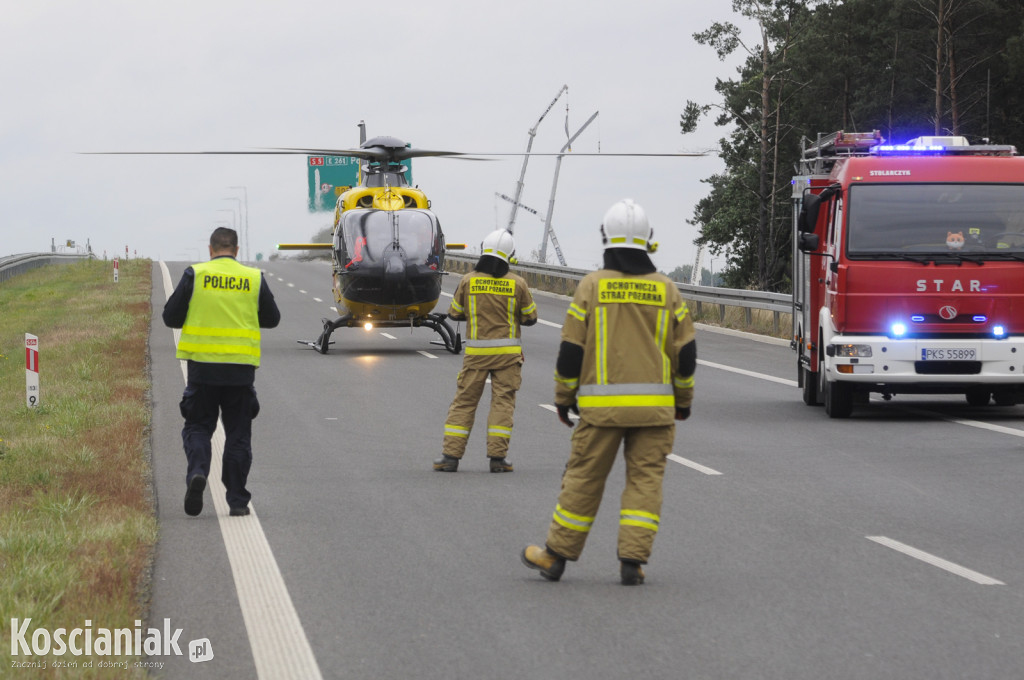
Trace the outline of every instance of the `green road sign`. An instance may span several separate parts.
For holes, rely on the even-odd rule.
[[[359,159],[350,157],[322,155],[324,156],[307,156],[308,208],[310,212],[325,211],[333,211],[339,194],[358,183]]]

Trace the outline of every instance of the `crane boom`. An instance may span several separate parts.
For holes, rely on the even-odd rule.
[[[533,142],[540,124],[553,107],[558,100],[568,89],[568,85],[563,85],[555,97],[548,106],[540,117],[535,125],[528,131],[529,137],[526,152],[523,158],[523,162],[519,179],[517,183],[507,230],[513,234],[517,210],[522,193],[527,165]]]

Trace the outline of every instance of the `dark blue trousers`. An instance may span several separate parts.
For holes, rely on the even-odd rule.
[[[252,386],[232,386],[191,383],[186,386],[180,405],[180,411],[185,420],[182,436],[184,449],[187,459],[187,484],[197,473],[209,477],[212,454],[211,440],[219,417],[223,421],[225,436],[221,480],[225,487],[228,505],[233,508],[247,507],[251,497],[246,484],[252,460],[251,441],[251,423],[260,410],[255,390]]]

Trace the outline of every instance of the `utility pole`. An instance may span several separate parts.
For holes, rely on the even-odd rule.
[[[516,186],[515,194],[513,198],[511,214],[508,223],[507,230],[511,233],[513,233],[517,210],[522,194],[526,169],[535,136],[538,128],[543,119],[553,107],[563,93],[567,92],[568,86],[564,84],[555,97],[533,127],[528,132],[529,136],[528,143],[524,157],[520,176]]]

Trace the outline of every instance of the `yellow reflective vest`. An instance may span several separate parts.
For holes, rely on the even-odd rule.
[[[686,305],[674,283],[661,273],[633,275],[611,270],[601,270],[588,274],[580,283],[568,311],[561,339],[584,348],[580,377],[567,378],[556,373],[556,403],[567,404],[576,400],[582,420],[596,426],[639,427],[673,424],[676,407],[690,407],[693,396],[693,378],[676,375],[680,349],[695,338],[694,327]]]
[[[177,358],[200,362],[260,365],[260,331],[258,315],[261,270],[240,264],[231,257],[219,257],[205,263],[193,265],[194,285],[176,354]]]
[[[525,280],[516,274],[508,273],[501,278],[473,270],[462,278],[453,296],[449,312],[451,318],[466,321],[466,336],[464,340],[464,364],[480,368],[501,368],[522,361],[521,326],[522,321],[531,321],[537,319],[537,308]]]

